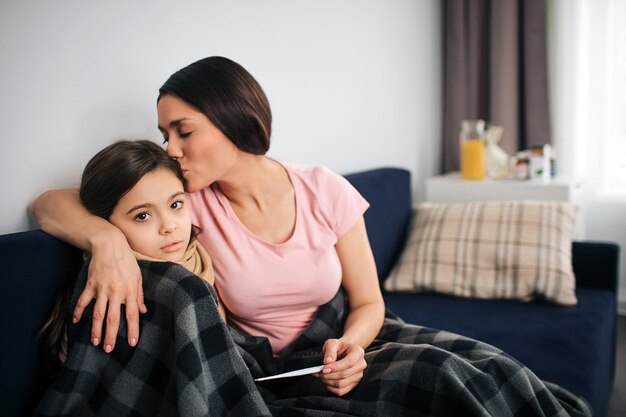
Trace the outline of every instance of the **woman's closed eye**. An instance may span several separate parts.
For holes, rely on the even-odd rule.
[[[138,213],[134,218],[135,221],[144,222],[151,218],[151,216],[149,212],[140,212],[142,213]]]
[[[182,139],[189,137],[192,133],[192,131],[188,131],[186,132],[178,132],[178,136]],[[169,142],[169,138],[168,136],[164,134],[163,137],[163,144],[167,144]]]

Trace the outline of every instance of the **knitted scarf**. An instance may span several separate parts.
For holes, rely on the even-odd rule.
[[[207,252],[197,239],[193,238],[187,248],[182,259],[176,262],[191,272],[207,281],[210,285],[214,285],[214,277],[211,260]],[[155,262],[163,262],[163,260],[149,257],[138,252],[134,251],[135,257],[139,260],[143,260]]]

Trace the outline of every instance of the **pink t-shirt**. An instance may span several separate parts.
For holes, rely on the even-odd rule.
[[[241,223],[220,188],[215,184],[203,190],[188,195],[194,224],[203,230],[197,237],[211,255],[215,276],[215,286],[222,302],[228,310],[229,324],[244,334],[267,337],[276,355],[297,338],[309,324],[320,306],[331,300],[340,287],[342,276],[341,266],[335,247],[337,240],[354,225],[369,205],[346,179],[322,167],[305,167],[281,163],[285,167],[295,191],[296,209],[296,224],[292,235],[286,242],[279,244],[268,243],[252,233]]]

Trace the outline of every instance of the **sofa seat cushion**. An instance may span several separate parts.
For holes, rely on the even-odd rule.
[[[483,300],[462,298],[437,294],[384,293],[386,306],[407,322],[461,334],[496,346],[525,364],[542,379],[556,383],[586,398],[599,416],[604,415],[610,389],[607,383],[613,379],[616,299],[613,292],[597,289],[577,288],[578,305],[567,307],[539,302],[528,303],[510,300]]]

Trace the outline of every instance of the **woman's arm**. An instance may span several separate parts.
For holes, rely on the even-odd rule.
[[[140,271],[134,255],[121,231],[107,221],[88,212],[80,202],[77,189],[50,190],[41,195],[31,206],[31,210],[44,231],[75,246],[92,253],[92,260],[90,264],[87,284],[77,303],[73,316],[74,323],[80,320],[83,312],[92,299],[96,298],[93,314],[91,339],[94,345],[98,345],[101,340],[103,322],[106,317],[106,332],[103,344],[105,351],[110,352],[114,348],[120,320],[121,304],[125,304],[128,329],[128,341],[131,346],[136,345],[139,335],[139,327],[138,312],[148,311],[144,305]]]
[[[363,216],[339,241],[336,246],[343,272],[342,285],[347,292],[350,310],[346,323],[342,340],[360,345],[364,349],[368,347],[379,332],[383,324],[385,307],[379,284],[375,262],[367,235]]]
[[[384,301],[380,290],[375,263],[367,235],[363,216],[337,243],[336,248],[342,267],[343,276],[342,285],[347,292],[350,308],[350,312],[347,318],[342,338],[328,340],[324,346],[324,362],[326,366],[320,375],[329,390],[338,395],[343,395],[352,390],[362,378],[366,364],[364,358],[364,349],[368,347],[381,329],[384,318]]]

